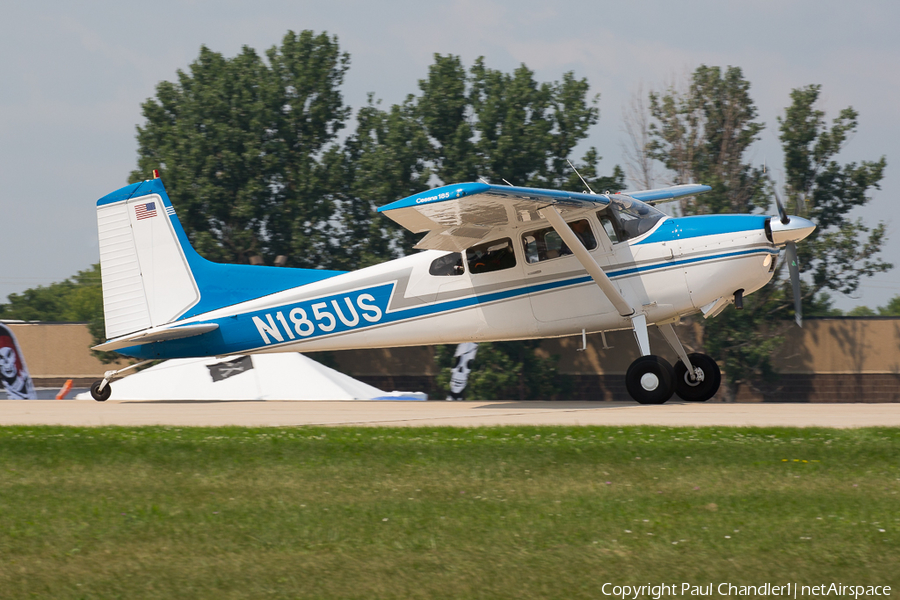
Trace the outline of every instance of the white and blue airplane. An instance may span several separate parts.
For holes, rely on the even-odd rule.
[[[448,185],[410,196],[377,209],[413,233],[426,233],[416,247],[425,251],[353,272],[219,264],[204,260],[191,246],[159,177],[123,187],[97,201],[106,341],[94,348],[137,358],[143,362],[160,359],[272,352],[300,352],[561,337],[631,328],[641,355],[628,369],[625,382],[630,395],[639,403],[664,403],[675,393],[685,401],[704,401],[716,394],[721,378],[716,362],[704,354],[686,352],[672,328],[682,317],[699,312],[709,319],[767,283],[773,276],[779,248],[786,245],[800,318],[795,243],[810,234],[816,226],[806,219],[787,215],[778,199],[779,216],[731,215],[668,217],[652,204],[711,190],[707,185],[684,185],[638,192],[596,194],[474,183]],[[651,352],[647,327],[656,326],[680,359],[675,366]],[[108,372],[90,388],[94,398],[102,402],[111,396],[111,381],[125,369]]]

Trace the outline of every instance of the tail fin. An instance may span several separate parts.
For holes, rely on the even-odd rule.
[[[128,186],[99,200],[97,206],[103,298],[107,339],[172,322],[200,300],[200,292],[170,217],[174,217],[174,211],[166,196],[160,180],[155,179]]]
[[[217,264],[202,258],[191,246],[160,179],[151,179],[127,186],[98,200],[97,205],[102,286],[107,340],[151,328],[155,328],[213,310],[341,274],[337,271]]]

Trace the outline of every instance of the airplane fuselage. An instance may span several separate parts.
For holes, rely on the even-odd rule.
[[[314,351],[544,338],[632,328],[631,319],[621,316],[572,254],[531,262],[522,237],[528,230],[524,225],[505,233],[515,254],[515,264],[496,271],[479,273],[464,259],[458,273],[432,275],[433,263],[448,252],[429,250],[367,268],[332,277],[184,319],[178,324],[215,323],[219,328],[199,336],[122,348],[117,352],[143,359],[219,355],[255,352]],[[625,298],[646,315],[648,324],[669,322],[694,313],[721,298],[730,298],[740,289],[745,295],[757,290],[772,278],[778,250],[766,233],[767,216],[749,215],[697,216],[661,219],[649,232],[614,244],[593,212],[566,215],[566,219],[588,219],[597,245],[590,253]]]

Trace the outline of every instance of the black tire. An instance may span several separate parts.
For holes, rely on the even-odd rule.
[[[698,353],[687,355],[693,366],[700,369],[703,373],[703,381],[697,381],[689,378],[688,369],[680,359],[674,367],[674,378],[675,392],[682,400],[690,402],[704,402],[713,397],[719,389],[721,381],[721,374],[717,363],[707,355]]]
[[[96,401],[101,402],[108,400],[111,394],[111,384],[107,383],[102,390],[99,389],[102,381],[96,381],[91,385],[90,392],[92,396]]]
[[[641,404],[663,404],[674,394],[674,374],[672,366],[663,358],[653,355],[639,357],[630,365],[626,374],[626,387],[629,394],[634,400]]]

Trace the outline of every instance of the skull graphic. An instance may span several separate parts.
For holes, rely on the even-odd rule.
[[[451,372],[450,389],[450,393],[447,398],[448,401],[455,400],[462,400],[464,390],[476,356],[478,344],[474,343],[463,343],[458,345],[454,354],[454,365]]]
[[[16,354],[14,348],[9,346],[0,347],[0,375],[2,375],[3,380],[10,381],[14,380],[18,371],[18,367],[16,359]]]
[[[24,360],[12,332],[4,325],[0,325],[0,385],[6,390],[8,399],[34,399],[36,395],[32,381],[27,371]]]

